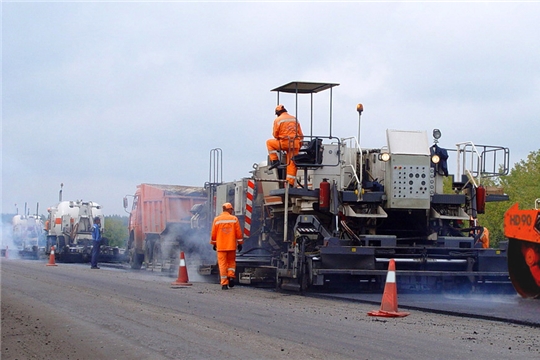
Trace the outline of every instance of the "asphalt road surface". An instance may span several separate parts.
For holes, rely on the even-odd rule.
[[[367,311],[374,310],[374,305],[334,299],[317,298],[239,286],[224,292],[219,285],[193,281],[192,287],[177,289],[169,287],[174,278],[141,272],[103,267],[99,270],[91,270],[88,265],[60,264],[56,267],[48,267],[44,261],[2,259],[0,264],[1,282],[1,359],[10,359],[393,359],[540,359],[540,330],[536,326],[519,325],[481,319],[412,311],[408,317],[391,319],[366,316]]]
[[[540,299],[524,299],[516,293],[510,294],[478,293],[449,293],[425,293],[421,294],[415,293],[398,293],[399,309],[409,311],[418,310],[474,318],[503,321],[516,324],[529,325],[540,329]],[[374,304],[381,304],[381,294],[365,293],[319,293],[315,296],[344,299],[358,302]]]

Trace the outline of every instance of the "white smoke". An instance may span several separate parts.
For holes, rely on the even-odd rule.
[[[15,244],[13,238],[13,231],[12,224],[2,221],[2,236],[0,248],[1,249],[2,257],[7,257],[11,259],[18,259],[20,258],[19,254],[19,250]],[[7,251],[7,256],[5,255]]]
[[[175,269],[178,269],[179,263],[180,252],[183,252],[190,281],[204,282],[213,281],[214,279],[207,276],[199,275],[199,266],[206,266],[215,265],[217,262],[215,253],[210,245],[209,234],[207,231],[188,230],[180,226],[171,226],[167,235],[162,235],[161,242],[161,255],[163,259],[174,259],[173,265]],[[176,273],[171,273],[171,276],[176,276]]]
[[[210,276],[206,276],[200,275],[198,270],[200,266],[209,266],[217,263],[216,253],[214,252],[210,243],[210,237],[208,233],[203,231],[196,233],[192,233],[185,237],[184,242],[187,245],[184,247],[190,250],[186,253],[185,253],[189,276],[191,280],[202,282],[214,282],[217,278]]]

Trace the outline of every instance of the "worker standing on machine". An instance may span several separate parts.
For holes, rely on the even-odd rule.
[[[267,147],[271,164],[270,169],[277,167],[280,163],[278,156],[278,151],[286,152],[287,175],[286,179],[291,186],[294,186],[296,178],[297,167],[292,158],[293,156],[298,154],[300,149],[301,143],[303,139],[303,135],[300,124],[296,118],[288,113],[283,105],[278,105],[275,110],[276,117],[273,124],[273,139],[267,140]]]
[[[235,285],[236,255],[236,250],[241,251],[243,242],[242,231],[237,217],[233,215],[233,206],[227,202],[222,205],[223,212],[214,218],[211,234],[211,243],[215,252],[217,250],[217,257],[220,275],[220,282],[222,286],[222,290],[226,290]]]

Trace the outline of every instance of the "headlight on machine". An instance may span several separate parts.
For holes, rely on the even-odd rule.
[[[432,155],[431,159],[432,163],[437,164],[439,163],[440,159],[441,158],[437,155],[435,154],[433,155]]]
[[[390,160],[390,154],[385,152],[384,153],[380,153],[378,156],[378,158],[380,161],[387,162]]]

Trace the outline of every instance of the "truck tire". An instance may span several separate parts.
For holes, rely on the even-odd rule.
[[[143,260],[147,269],[153,266],[155,261],[153,251],[154,241],[148,238],[145,242],[145,246],[144,251]]]
[[[144,259],[144,255],[140,254],[137,254],[136,249],[132,246],[131,246],[128,251],[129,255],[129,262],[131,269],[138,270],[140,270]]]
[[[163,258],[161,250],[161,246],[160,241],[155,241],[153,248],[153,260],[154,266],[156,266],[163,267]]]
[[[66,245],[66,238],[62,235],[57,237],[57,245],[55,249],[55,256],[56,260],[65,260],[66,257],[69,256],[69,250],[65,249]]]
[[[65,247],[66,245],[66,240],[64,236],[58,236],[57,241],[57,249],[55,250],[59,251]]]

